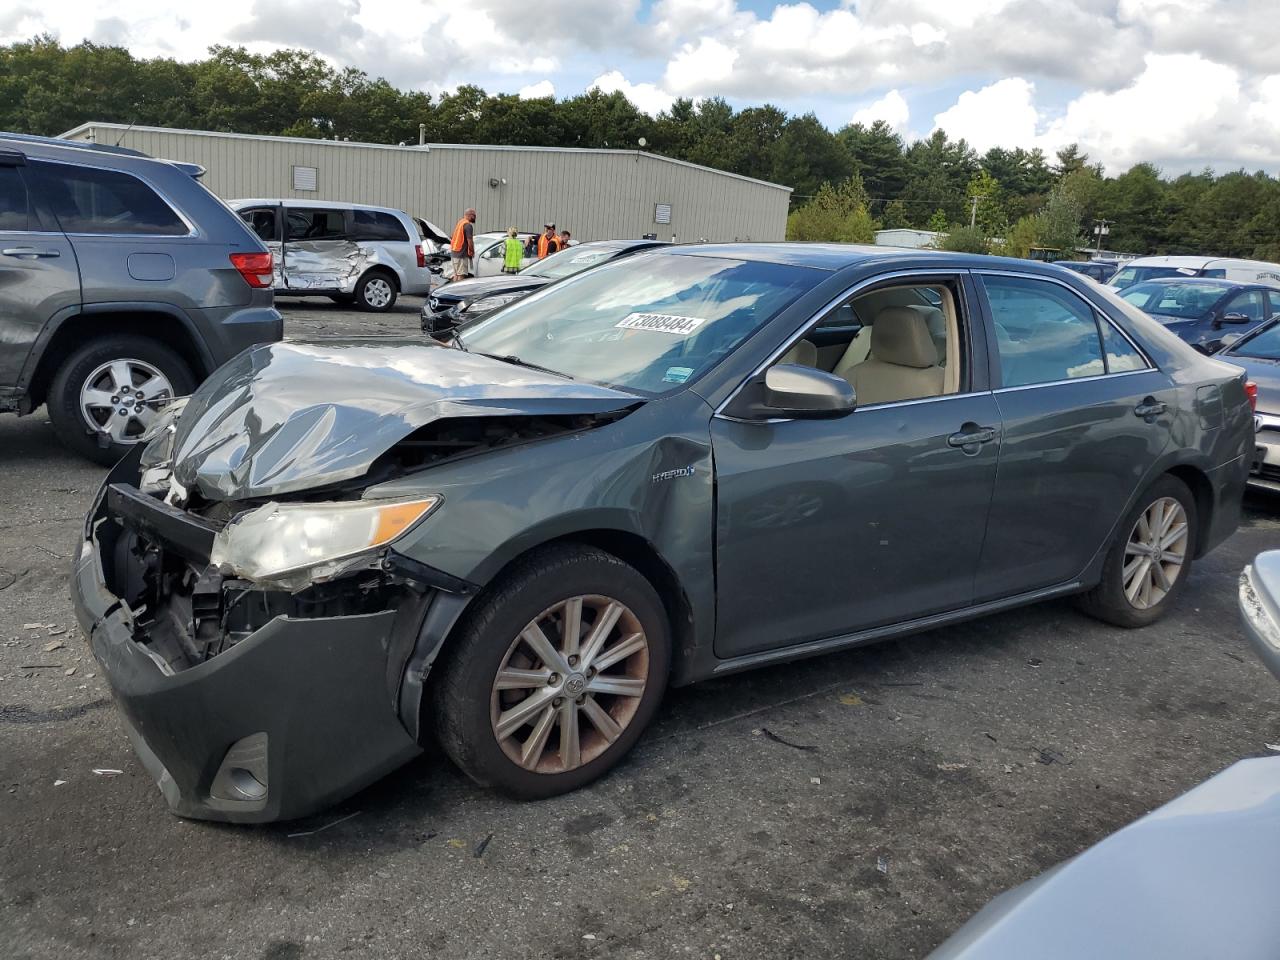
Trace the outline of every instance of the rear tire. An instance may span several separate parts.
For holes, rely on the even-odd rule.
[[[189,395],[197,383],[187,363],[170,348],[149,338],[120,334],[93,339],[68,355],[53,377],[45,402],[58,439],[72,451],[102,465],[113,465],[134,445],[145,428],[163,408],[163,404],[142,402]],[[99,442],[100,428],[115,428],[115,436],[105,447]],[[130,379],[133,400],[127,403],[124,391],[116,389],[124,379]]]
[[[657,711],[666,687],[670,658],[669,628],[663,605],[651,584],[636,570],[610,554],[583,544],[548,547],[521,561],[469,614],[435,679],[431,703],[435,731],[446,754],[475,781],[519,799],[541,799],[574,790],[602,776],[630,750]],[[539,644],[541,656],[525,638],[532,634]]]
[[[1185,483],[1167,473],[1154,482],[1141,496],[1119,526],[1115,540],[1109,548],[1099,583],[1077,601],[1083,611],[1099,620],[1125,628],[1144,627],[1161,619],[1185,588],[1197,546],[1198,519],[1194,497]]]
[[[355,302],[360,309],[371,312],[387,312],[394,306],[398,295],[398,285],[394,276],[384,270],[373,270],[362,276],[354,291]]]

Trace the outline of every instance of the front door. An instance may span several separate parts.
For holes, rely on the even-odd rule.
[[[76,256],[68,239],[59,229],[52,216],[29,190],[21,158],[0,153],[0,395],[13,392],[35,341],[51,318],[62,310],[80,304],[81,288]]]
[[[984,340],[972,336],[968,309],[973,292],[961,276],[932,276],[929,280],[857,294],[817,322],[804,338],[819,349],[788,350],[786,360],[804,357],[847,378],[861,394],[856,411],[841,419],[746,422],[716,417],[711,424],[717,483],[717,657],[729,658],[913,619],[969,605],[992,492],[1000,441],[999,412],[985,381]],[[845,350],[831,350],[830,331],[847,329]]]
[[[993,373],[1004,432],[990,522],[978,574],[976,602],[1069,583],[1083,572],[1169,442],[1177,395],[1171,383],[1123,335],[1116,326],[1065,284],[1041,278],[989,274],[982,277],[996,340]]]

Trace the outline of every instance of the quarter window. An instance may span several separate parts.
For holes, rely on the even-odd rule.
[[[1056,284],[1025,278],[987,276],[982,278],[991,309],[997,340],[1003,386],[1018,386],[1100,375],[1106,372],[1099,331],[1093,310],[1080,298]]]
[[[1145,358],[1111,323],[1101,317],[1098,322],[1102,333],[1107,373],[1114,373],[1145,369],[1149,366]]]
[[[13,166],[0,166],[0,231],[9,231],[24,232],[30,230],[28,196],[25,184],[17,167]]]
[[[383,212],[358,209],[353,213],[353,226],[351,239],[369,241],[396,241],[407,242],[409,238],[408,234],[398,218],[391,214]]]
[[[179,216],[153,189],[136,177],[119,171],[35,162],[28,167],[36,174],[36,188],[52,208],[65,232],[76,234],[121,234],[171,236],[185,235],[190,231]]]

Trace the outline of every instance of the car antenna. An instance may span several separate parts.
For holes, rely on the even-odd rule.
[[[136,123],[136,115],[121,133],[114,146],[119,147],[124,138]]]

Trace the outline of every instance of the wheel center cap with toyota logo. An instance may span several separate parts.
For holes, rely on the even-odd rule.
[[[576,673],[569,676],[564,683],[564,691],[568,696],[576,697],[582,694],[586,688],[586,678],[581,674]]]

